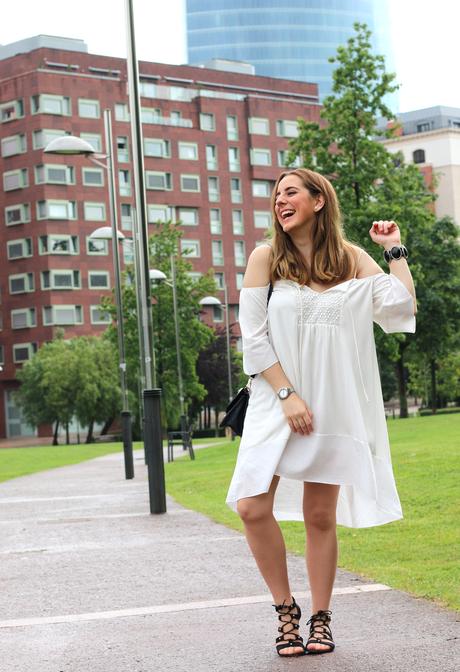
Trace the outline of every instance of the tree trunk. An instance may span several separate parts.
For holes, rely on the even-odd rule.
[[[68,445],[70,444],[69,431],[69,424],[67,421],[65,425],[66,437],[66,445]]]
[[[215,407],[215,436],[218,437],[219,433],[218,421],[218,417],[219,411],[217,407]]]
[[[56,420],[55,428],[54,432],[52,445],[59,445],[58,438],[59,420]]]
[[[91,420],[89,424],[88,429],[87,435],[85,443],[87,444],[95,442],[94,441],[93,430],[94,424],[94,420]]]
[[[113,422],[114,418],[112,417],[108,419],[107,419],[103,427],[100,432],[100,435],[104,435],[107,434],[109,429]]]
[[[405,347],[402,348],[400,343],[399,352],[400,356],[396,363],[396,371],[398,382],[398,389],[399,397],[400,411],[399,418],[408,418],[408,413],[407,394],[405,377],[404,364],[404,358],[403,358]]]
[[[431,359],[430,363],[431,383],[431,406],[433,413],[436,413],[437,407],[437,392],[436,369],[437,367],[435,359]]]

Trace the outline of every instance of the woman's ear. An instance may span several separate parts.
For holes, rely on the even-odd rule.
[[[314,209],[315,212],[318,212],[324,207],[325,203],[325,199],[323,195],[319,193],[315,200],[315,204]]]

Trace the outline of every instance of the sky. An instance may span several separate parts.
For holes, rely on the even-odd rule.
[[[392,37],[399,94],[399,111],[402,112],[440,105],[460,107],[460,89],[457,72],[458,54],[458,33],[460,22],[460,3],[455,0],[381,0],[389,3],[392,20]],[[0,24],[0,44],[6,44],[39,34],[57,35],[82,39],[87,43],[90,53],[126,57],[125,0],[80,0],[72,2],[72,12],[66,0],[17,0],[9,4]],[[142,60],[179,64],[187,62],[185,40],[185,0],[167,0],[161,4],[156,0],[134,0],[136,45],[138,58]]]

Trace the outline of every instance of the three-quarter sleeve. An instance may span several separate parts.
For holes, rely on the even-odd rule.
[[[242,288],[240,292],[239,319],[242,337],[243,357],[243,368],[245,373],[249,375],[258,374],[276,363],[278,359],[270,343],[268,329],[267,299],[270,284],[263,287]]]
[[[384,273],[380,273],[375,276],[373,283],[373,319],[386,333],[405,332],[414,333],[416,324],[414,312],[414,301],[412,296],[408,290],[404,285],[395,275]]]

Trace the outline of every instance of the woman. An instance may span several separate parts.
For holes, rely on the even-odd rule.
[[[244,372],[255,375],[235,470],[226,501],[243,519],[247,540],[261,573],[272,594],[280,623],[276,647],[279,656],[329,653],[335,648],[330,627],[331,613],[329,607],[337,564],[336,523],[352,527],[365,527],[383,524],[403,517],[394,480],[373,333],[374,320],[387,332],[415,332],[415,290],[396,222],[374,221],[369,232],[372,241],[384,248],[390,271],[387,275],[367,253],[343,238],[337,197],[331,183],[319,174],[302,168],[282,173],[275,186],[272,199],[274,229],[271,243],[257,247],[250,256],[240,297],[240,324],[242,333]],[[309,636],[305,646],[299,632],[301,611],[290,591],[284,542],[277,520],[302,520],[306,525],[307,548],[306,557],[312,600]]]

